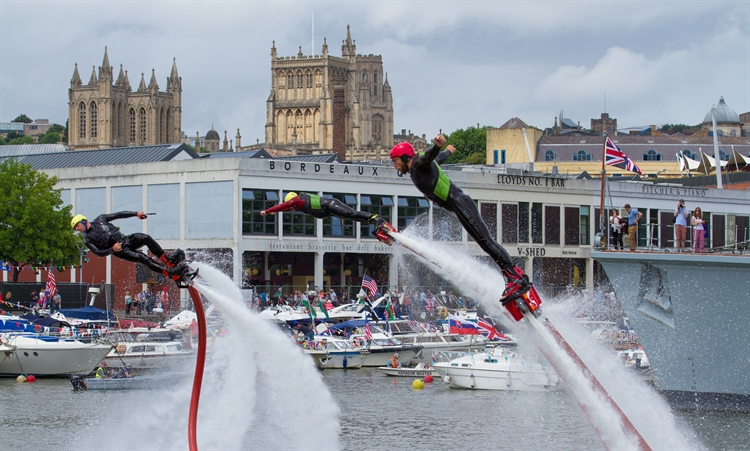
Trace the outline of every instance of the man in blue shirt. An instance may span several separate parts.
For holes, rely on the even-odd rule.
[[[690,213],[685,207],[684,200],[681,199],[674,213],[675,219],[675,244],[678,252],[682,252],[685,247],[687,238],[687,223]]]
[[[637,246],[637,241],[636,237],[637,229],[637,222],[642,218],[642,213],[635,209],[631,208],[630,204],[625,204],[624,207],[627,213],[628,239],[629,239],[630,251],[635,251]]]

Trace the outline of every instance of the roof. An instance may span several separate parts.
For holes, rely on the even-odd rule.
[[[719,100],[719,104],[715,105],[716,113],[716,123],[734,123],[739,124],[740,120],[738,114],[733,110],[727,106],[722,95]],[[713,123],[712,113],[710,109],[704,118],[703,123]]]
[[[503,129],[529,129],[528,125],[523,121],[517,117],[513,117],[505,123],[498,128]]]
[[[73,167],[81,167],[158,162],[198,158],[197,154],[187,145],[182,144],[170,144],[130,147],[120,147],[105,149],[60,152],[31,155],[22,155],[15,157],[18,161],[24,164],[31,164],[33,168],[38,170]],[[0,158],[0,162],[9,157]]]
[[[287,160],[304,162],[317,163],[341,163],[343,162],[339,157],[337,153],[332,153],[328,154],[299,155],[293,156],[278,156],[273,159],[280,160]],[[363,162],[357,162],[358,165]]]
[[[271,159],[273,158],[268,152],[263,149],[258,150],[249,151],[233,152],[220,152],[210,153],[206,155],[201,155],[202,157],[207,158],[252,158]]]
[[[68,151],[65,145],[61,143],[56,143],[54,144],[34,144],[12,145],[4,145],[0,146],[0,157],[38,154],[62,152]]]
[[[220,137],[217,131],[213,129],[212,129],[207,132],[205,138],[203,139],[218,140],[220,139]]]

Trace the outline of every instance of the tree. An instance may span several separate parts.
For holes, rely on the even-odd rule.
[[[11,122],[16,122],[31,123],[34,121],[24,114],[20,114],[19,116],[12,120],[14,121]]]
[[[479,127],[470,126],[466,130],[460,129],[453,132],[447,136],[447,143],[453,145],[458,150],[445,161],[450,164],[457,163],[483,164],[486,160],[486,134],[487,126]]]
[[[41,144],[54,144],[60,142],[60,134],[57,132],[49,132],[49,130],[46,134],[39,138],[38,143]]]
[[[11,281],[16,282],[21,268],[28,265],[35,266],[71,266],[78,263],[80,238],[73,233],[70,227],[71,213],[71,205],[63,206],[60,189],[54,189],[57,179],[10,158],[0,163],[0,178],[3,182],[0,186],[0,261],[8,262],[15,267]]]
[[[8,143],[10,145],[33,144],[34,143],[34,139],[32,137],[28,136],[22,136],[10,140]]]

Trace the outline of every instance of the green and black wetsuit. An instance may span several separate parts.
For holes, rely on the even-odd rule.
[[[266,210],[266,213],[272,213],[295,210],[320,219],[326,218],[331,216],[363,222],[369,221],[373,216],[373,214],[355,210],[346,204],[332,197],[321,197],[315,194],[303,193],[299,193],[297,196],[287,202],[281,203]]]

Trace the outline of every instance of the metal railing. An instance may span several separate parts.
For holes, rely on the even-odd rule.
[[[709,235],[706,241],[707,245],[703,248],[705,253],[716,252],[729,252],[740,254],[750,251],[750,231],[748,227],[734,226],[724,226],[724,240],[726,244],[722,246],[709,246],[712,240],[711,232],[716,226],[709,226]],[[665,225],[668,237],[660,237],[660,231],[662,224],[656,223],[646,223],[645,247],[647,251],[671,252],[678,250],[675,246],[675,224]],[[687,226],[686,244],[682,249],[686,252],[692,252],[694,226]],[[606,247],[602,245],[602,249],[616,250],[617,246],[613,243],[612,228],[608,226],[606,234]],[[629,250],[628,236],[620,234],[622,242],[622,250]],[[637,235],[642,226],[638,226],[635,231]],[[665,247],[660,246],[660,242],[669,244]],[[639,243],[638,235],[635,242]]]

